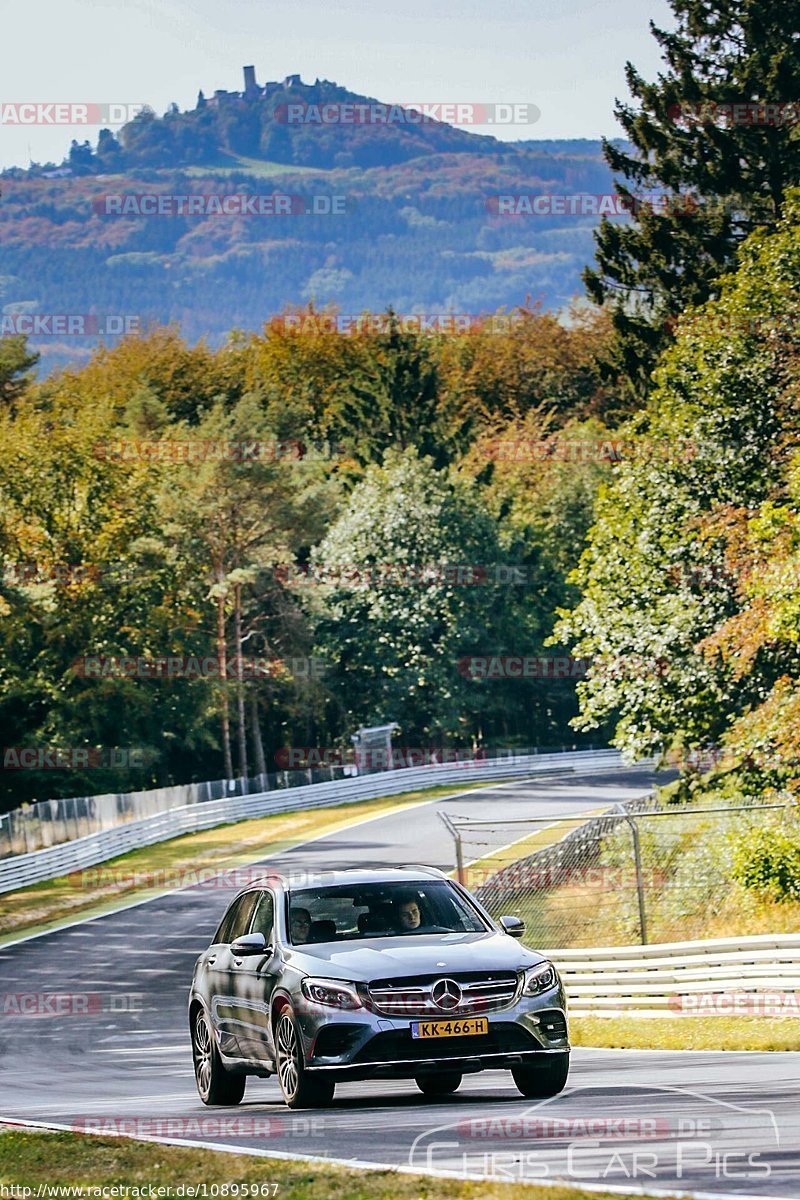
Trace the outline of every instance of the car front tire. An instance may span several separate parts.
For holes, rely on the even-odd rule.
[[[316,1076],[306,1070],[299,1031],[292,1010],[287,1005],[278,1016],[275,1032],[276,1064],[279,1085],[286,1105],[290,1108],[318,1107],[330,1103],[334,1097],[335,1081],[325,1076]]]
[[[569,1054],[565,1053],[548,1057],[546,1063],[531,1067],[523,1066],[511,1069],[515,1084],[522,1095],[529,1098],[548,1098],[559,1094],[565,1087],[569,1071]]]
[[[221,1061],[208,1017],[202,1009],[198,1009],[192,1023],[192,1039],[193,1059],[197,1089],[203,1104],[231,1106],[239,1104],[243,1098],[246,1082],[245,1074],[236,1074],[226,1071]]]
[[[440,1096],[452,1094],[456,1091],[462,1082],[463,1076],[461,1072],[447,1071],[434,1075],[423,1075],[415,1077],[415,1082],[422,1093],[428,1096]]]

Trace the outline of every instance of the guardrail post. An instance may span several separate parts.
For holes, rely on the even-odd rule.
[[[637,888],[641,945],[646,945],[648,941],[647,932],[644,885],[643,880],[641,858],[640,843],[638,827],[635,821],[622,804],[617,804],[616,807],[629,825],[632,834]]]
[[[27,853],[31,852],[28,827],[27,812],[23,812],[21,822],[24,846],[25,848],[24,852]]]
[[[459,831],[447,815],[440,811],[437,814],[453,837],[455,849],[455,856],[456,876],[458,881],[462,886],[466,886],[465,872],[463,860],[463,849],[461,836]]]

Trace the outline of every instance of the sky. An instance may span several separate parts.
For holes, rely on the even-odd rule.
[[[674,23],[667,0],[501,0],[493,6],[485,0],[301,0],[40,0],[34,3],[11,5],[5,0],[0,51],[0,106],[26,103],[149,104],[160,115],[170,103],[193,108],[199,87],[208,95],[218,88],[240,90],[243,64],[255,64],[259,83],[299,73],[305,82],[328,78],[358,93],[397,103],[498,103],[535,105],[542,115],[533,123],[476,130],[509,139],[619,136],[612,109],[616,97],[627,98],[623,64],[630,59],[647,79],[655,78],[660,66],[658,47],[649,30],[650,20],[669,28]],[[96,140],[97,128],[38,124],[21,127],[6,123],[7,109],[0,107],[0,167],[62,160],[72,138]]]

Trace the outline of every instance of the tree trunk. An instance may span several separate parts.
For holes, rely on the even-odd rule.
[[[245,707],[243,676],[241,609],[241,584],[236,584],[234,591],[234,625],[235,647],[235,665],[237,685],[238,743],[239,761],[239,772],[241,777],[246,780],[249,775],[246,740]]]
[[[220,675],[222,731],[225,779],[232,780],[233,774],[230,734],[229,709],[227,685],[227,658],[224,601],[224,596],[217,596],[217,653]]]
[[[267,771],[259,721],[258,700],[258,695],[256,691],[252,689],[251,696],[251,727],[256,763],[256,769],[259,775],[266,777]]]

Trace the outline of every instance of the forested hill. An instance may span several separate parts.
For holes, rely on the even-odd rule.
[[[499,141],[438,119],[432,113],[468,121],[478,112],[435,104],[424,111],[390,104],[352,92],[334,82],[317,80],[314,84],[305,84],[296,76],[289,76],[281,83],[267,84],[248,92],[215,92],[208,100],[200,91],[195,109],[182,112],[174,106],[160,118],[147,108],[121,129],[118,139],[104,138],[92,163],[86,158],[72,165],[83,171],[92,169],[218,165],[241,157],[290,165],[322,168],[387,166],[425,155],[456,152],[486,155],[503,146]]]
[[[299,76],[287,76],[284,81],[259,85],[245,75],[245,87],[241,92],[216,91],[207,98],[200,90],[195,107],[182,112],[175,103],[159,118],[151,108],[144,108],[115,134],[104,129],[95,147],[88,141],[74,143],[62,166],[75,175],[147,168],[251,166],[258,162],[322,169],[390,166],[420,157],[453,153],[477,155],[512,154],[532,149],[548,154],[596,152],[597,144],[587,140],[507,143],[485,133],[493,126],[511,129],[518,135],[535,132],[539,111],[533,103],[509,104],[463,103],[434,100],[400,104],[361,95],[328,80],[303,83]]]
[[[0,218],[0,299],[5,333],[28,332],[46,367],[84,360],[98,336],[154,321],[177,321],[190,339],[205,335],[219,343],[232,328],[255,330],[288,303],[335,303],[345,315],[394,307],[398,313],[481,313],[534,301],[555,310],[582,292],[580,273],[593,256],[592,232],[600,218],[593,211],[499,213],[497,195],[554,196],[553,205],[573,194],[605,195],[614,189],[598,141],[506,143],[434,120],[345,123],[353,107],[373,103],[331,83],[304,85],[292,77],[282,84],[265,85],[254,95],[218,92],[189,112],[141,113],[115,136],[103,130],[96,146],[75,143],[62,168],[53,163],[5,173]],[[315,118],[320,103],[341,105],[341,123],[289,122],[289,103]],[[26,318],[51,314],[88,315],[91,321],[33,325]],[[259,199],[277,194],[289,196],[285,211],[259,211]],[[243,196],[240,214],[220,212],[220,198]],[[209,196],[203,211],[187,212],[185,197]]]

